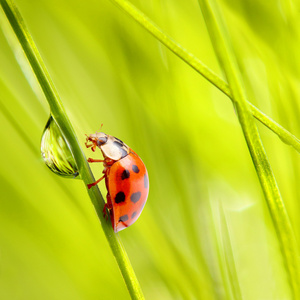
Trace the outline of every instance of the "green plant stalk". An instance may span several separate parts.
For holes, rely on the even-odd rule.
[[[37,49],[27,28],[17,8],[11,0],[0,0],[1,5],[5,14],[23,49],[49,104],[51,113],[61,130],[72,151],[82,179],[86,188],[88,183],[95,181],[80,145],[61,101],[48,72]],[[117,262],[126,284],[132,299],[144,299],[142,291],[128,257],[119,237],[119,235],[114,233],[111,224],[105,220],[102,213],[105,202],[97,186],[87,191],[90,197],[103,228],[105,235]]]
[[[260,183],[277,233],[291,285],[293,294],[295,299],[299,299],[300,294],[299,291],[300,284],[299,269],[299,258],[298,247],[292,226],[279,191],[275,178],[259,135],[259,133],[251,114],[251,110],[246,100],[246,96],[242,79],[226,27],[225,23],[214,0],[198,0],[217,56],[225,72],[232,94],[232,99],[246,140]]]
[[[126,0],[109,0],[123,10],[135,20],[158,40],[176,55],[184,61],[196,71],[209,81],[233,101],[233,96],[228,84],[224,81],[204,64],[194,55],[189,52],[165,33],[148,17],[128,1]],[[262,112],[248,101],[252,115],[259,121],[275,133],[285,143],[291,146],[300,154],[300,140],[283,127]]]
[[[233,295],[233,299],[237,300],[241,300],[243,299],[238,278],[238,273],[236,267],[233,251],[232,242],[230,236],[228,222],[226,216],[225,210],[222,202],[220,200],[219,205],[219,215],[221,231],[220,235],[221,243],[223,244],[224,254],[224,260],[226,264],[227,274],[230,284],[231,291]]]

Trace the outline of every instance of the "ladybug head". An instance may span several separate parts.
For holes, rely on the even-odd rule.
[[[86,145],[87,147],[91,147],[92,151],[96,152],[95,151],[97,146],[99,147],[103,145],[107,142],[108,138],[108,137],[105,133],[99,132],[98,132],[94,134],[90,134],[86,139]],[[92,142],[92,144],[88,145],[87,144],[88,142]]]

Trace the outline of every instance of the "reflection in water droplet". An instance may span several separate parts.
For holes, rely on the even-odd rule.
[[[51,115],[45,127],[41,141],[41,152],[43,159],[45,163],[50,169],[50,170],[59,175],[68,178],[75,178],[79,173],[73,156],[59,128],[54,119],[53,119]]]

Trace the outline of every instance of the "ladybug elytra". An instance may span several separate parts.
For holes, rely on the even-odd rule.
[[[97,147],[101,150],[104,160],[88,158],[88,162],[102,162],[104,167],[103,176],[95,182],[87,185],[89,189],[97,184],[104,178],[107,190],[107,203],[105,204],[103,212],[106,213],[106,208],[108,208],[112,225],[115,232],[125,229],[134,223],[140,215],[147,200],[149,188],[149,182],[147,170],[141,158],[130,148],[118,138],[100,132],[87,136],[85,146],[95,151]]]

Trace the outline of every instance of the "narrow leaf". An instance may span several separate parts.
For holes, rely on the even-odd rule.
[[[290,221],[277,185],[277,183],[259,135],[259,133],[251,114],[251,109],[246,100],[245,90],[243,86],[243,82],[225,24],[217,6],[214,0],[199,0],[200,5],[216,54],[225,73],[232,93],[232,98],[253,162],[257,174],[275,227],[281,247],[295,298],[299,299],[299,278],[299,258],[298,247]]]
[[[40,55],[34,42],[25,24],[23,19],[13,1],[7,0],[1,0],[0,3],[7,18],[24,51],[27,58],[42,89],[49,104],[51,113],[65,138],[69,144],[79,170],[80,176],[86,188],[88,183],[95,181],[75,133],[54,85]],[[119,235],[114,233],[111,224],[104,219],[102,211],[105,203],[98,187],[87,191],[93,204],[109,244],[118,264],[132,299],[144,299],[142,291],[128,257],[119,237]]]
[[[152,20],[139,10],[127,0],[109,0],[122,9],[157,39],[176,55],[184,61],[226,95],[233,101],[233,97],[230,89],[227,83],[211,70],[198,58],[187,50],[165,33]],[[298,138],[262,112],[249,102],[248,102],[252,115],[259,121],[275,133],[285,143],[291,146],[300,154],[300,142]]]

